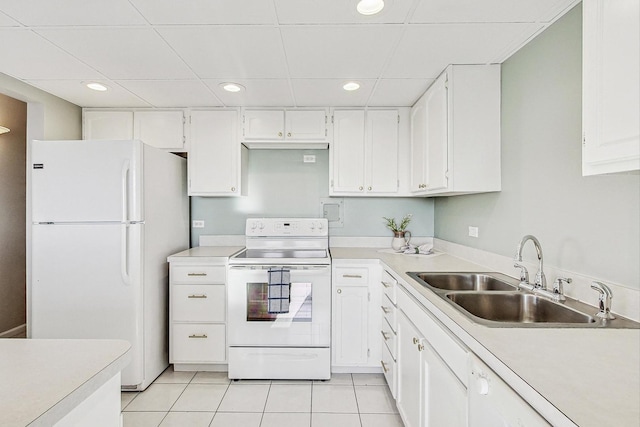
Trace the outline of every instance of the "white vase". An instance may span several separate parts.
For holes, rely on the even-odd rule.
[[[394,250],[398,251],[403,247],[408,245],[410,241],[411,235],[412,234],[408,231],[403,231],[405,232],[394,232],[394,236],[392,240],[391,246]]]
[[[405,241],[404,237],[393,237],[391,245],[392,249],[398,251],[405,245]]]

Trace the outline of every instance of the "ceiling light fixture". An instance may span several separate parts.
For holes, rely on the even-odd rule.
[[[360,0],[358,3],[356,8],[359,13],[366,16],[374,15],[382,11],[385,5],[384,0]]]
[[[244,86],[241,85],[237,83],[227,82],[219,84],[224,90],[230,92],[235,93],[245,90]]]
[[[85,85],[90,89],[97,91],[103,92],[108,90],[107,86],[104,85],[100,83],[94,82],[85,83],[87,84]]]
[[[10,129],[2,126],[0,126],[0,134],[2,134],[10,132]]]
[[[348,82],[343,85],[343,89],[347,91],[354,91],[359,89],[360,88],[360,84],[358,82],[350,81],[352,82]]]

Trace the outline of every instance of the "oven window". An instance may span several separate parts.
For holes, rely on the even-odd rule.
[[[247,321],[278,321],[301,322],[312,322],[312,283],[291,283],[289,308],[287,313],[269,313],[268,283],[264,282],[247,283]]]

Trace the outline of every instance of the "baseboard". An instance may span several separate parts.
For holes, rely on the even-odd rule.
[[[0,338],[26,338],[26,324],[23,324],[3,332],[0,332]]]

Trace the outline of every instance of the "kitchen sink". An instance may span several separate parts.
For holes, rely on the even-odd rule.
[[[417,280],[421,285],[439,290],[454,291],[515,291],[518,283],[508,276],[497,273],[430,273],[410,272],[407,274]]]
[[[538,293],[519,289],[517,279],[495,272],[407,272],[407,274],[423,287],[433,292],[476,323],[491,327],[560,328],[625,328],[640,329],[640,323],[618,316],[612,320],[602,319],[596,316],[597,308],[570,298],[562,302],[557,302]]]
[[[495,322],[507,322],[523,324],[530,323],[582,324],[596,323],[596,318],[580,312],[566,306],[536,295],[522,292],[485,293],[481,292],[453,292],[446,294],[446,297],[458,306],[470,314],[478,318]]]

